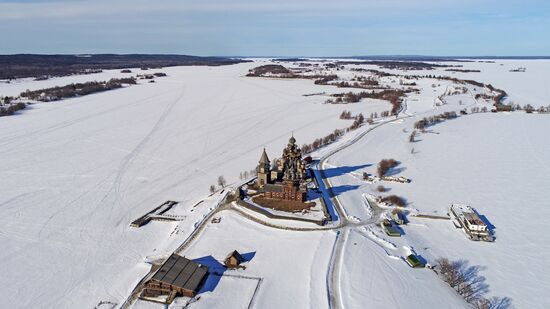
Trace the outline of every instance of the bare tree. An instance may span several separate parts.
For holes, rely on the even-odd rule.
[[[486,299],[484,296],[489,290],[488,286],[485,282],[485,278],[479,274],[480,268],[479,266],[469,266],[466,261],[450,261],[446,258],[439,258],[436,262],[439,275],[442,279],[469,303],[476,309],[507,309],[512,307],[511,299],[507,297],[494,297],[490,299]]]
[[[406,201],[403,198],[396,195],[389,195],[391,196],[384,197],[382,198],[382,202],[386,202],[397,206],[403,207],[406,205]]]
[[[409,142],[413,143],[414,141],[415,143],[415,138],[417,131],[415,130],[413,130],[409,137]]]
[[[377,169],[378,176],[382,178],[383,177],[385,176],[388,171],[392,168],[396,167],[399,163],[396,160],[392,159],[384,159],[379,162]]]
[[[218,185],[222,187],[223,188],[225,187],[226,183],[226,181],[223,175],[220,175],[218,178],[218,182],[217,180]]]
[[[210,193],[214,193],[216,190],[215,186],[214,185],[210,185],[209,189]]]

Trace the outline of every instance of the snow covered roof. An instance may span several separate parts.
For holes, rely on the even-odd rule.
[[[457,213],[458,216],[463,218],[465,220],[470,224],[475,225],[485,225],[485,223],[480,219],[478,214],[476,213],[472,207],[467,205],[461,204],[454,204],[450,207],[454,208]]]

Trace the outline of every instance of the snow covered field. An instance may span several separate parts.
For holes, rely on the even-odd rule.
[[[445,308],[464,308],[468,305],[453,291],[441,281],[437,277],[435,273],[427,269],[412,269],[399,257],[388,255],[388,251],[393,251],[378,244],[358,230],[352,230],[346,242],[343,261],[341,283],[342,297],[344,301],[343,308],[360,308],[366,304],[371,308],[440,308],[441,304],[445,302]]]
[[[550,70],[550,60],[499,60],[482,60],[485,61],[494,61],[494,63],[481,62],[468,60],[464,62],[435,62],[436,64],[453,65],[462,65],[455,69],[472,70],[478,70],[481,72],[456,72],[446,71],[447,68],[436,68],[433,70],[419,71],[417,70],[405,71],[390,69],[383,69],[383,71],[405,75],[427,75],[448,76],[468,80],[473,80],[493,85],[497,88],[504,89],[508,95],[507,102],[513,102],[522,106],[530,104],[536,107],[549,105],[550,89],[547,87],[548,83],[548,73]],[[525,67],[527,72],[511,72],[509,71],[520,67]],[[367,65],[368,68],[379,69],[375,66]]]
[[[292,131],[301,145],[352,123],[338,118],[343,109],[366,115],[391,109],[389,104],[377,99],[342,105],[322,104],[327,96],[303,94],[347,92],[351,90],[314,84],[311,80],[243,77],[249,69],[268,62],[262,61],[221,67],[176,67],[157,70],[169,74],[152,84],[146,83],[64,101],[33,105],[15,116],[0,117],[0,240],[3,265],[0,278],[0,307],[94,308],[101,300],[122,303],[151,266],[145,261],[170,254],[217,205],[223,195],[217,193],[207,198],[208,188],[221,174],[231,183],[238,181],[239,173],[254,168],[264,146],[272,156],[279,156]],[[351,222],[369,220],[372,215],[362,194],[373,193],[378,183],[368,184],[361,179],[363,172],[375,173],[377,161],[391,157],[401,162],[396,173],[412,179],[411,184],[382,183],[394,194],[406,197],[411,209],[444,216],[450,203],[468,203],[488,218],[496,233],[496,243],[473,243],[450,222],[412,218],[391,254],[404,255],[403,247],[411,247],[430,262],[439,257],[465,260],[471,265],[479,266],[490,290],[488,296],[509,297],[517,308],[544,308],[550,301],[544,290],[550,283],[550,274],[543,263],[550,258],[550,238],[544,235],[545,220],[550,214],[545,207],[544,193],[549,186],[550,150],[547,137],[550,115],[511,113],[469,115],[430,127],[433,132],[419,135],[415,143],[407,142],[415,121],[425,116],[465,108],[488,106],[472,98],[480,89],[468,86],[467,93],[445,97],[446,104],[438,105],[438,97],[454,87],[451,83],[419,80],[420,93],[408,96],[402,118],[375,128],[360,141],[329,158],[326,172]],[[211,256],[220,262],[233,249],[256,253],[246,269],[231,272],[264,279],[255,300],[254,307],[319,308],[328,307],[327,279],[336,232],[332,231],[297,232],[269,228],[240,217],[235,211],[222,211],[220,224],[210,224],[183,253],[192,259]],[[403,261],[384,254],[384,241],[369,239],[364,226],[351,227],[340,263],[340,296],[346,308],[363,308],[366,303],[380,308],[415,307],[432,308],[444,302],[455,309],[466,304],[428,269],[411,269]],[[550,70],[550,61],[499,61],[495,64],[471,62],[461,64],[466,68],[479,68],[483,72],[445,75],[488,82],[507,91],[516,103],[548,106],[547,74]],[[205,291],[191,308],[242,308],[255,285],[229,276],[221,280],[213,292]],[[22,91],[76,82],[126,76],[115,70],[97,74],[36,81],[26,80],[0,85],[0,95],[16,95]],[[139,229],[129,227],[130,222],[169,199],[181,202],[170,212],[186,218],[175,222],[152,222]],[[318,156],[372,127],[368,125],[343,137],[342,141],[313,153]],[[508,72],[509,68],[527,66],[525,74]],[[242,289],[242,297],[232,298],[234,287]],[[160,308],[139,301],[137,308]],[[132,75],[153,72],[135,70]]]
[[[170,76],[159,79],[153,84],[142,84],[121,89],[57,102],[33,105],[19,115],[0,118],[0,154],[2,161],[0,168],[0,239],[2,246],[3,273],[0,279],[2,306],[19,308],[37,305],[61,308],[92,307],[102,300],[122,302],[149,268],[143,261],[146,256],[166,254],[184,240],[189,231],[209,210],[208,203],[202,204],[193,213],[191,207],[208,193],[208,188],[222,174],[230,183],[238,180],[239,172],[254,168],[264,146],[272,153],[279,155],[292,131],[299,142],[308,142],[337,128],[348,127],[351,121],[339,120],[342,106],[322,105],[323,98],[301,96],[334,88],[317,86],[307,80],[274,80],[245,78],[248,69],[259,64],[247,63],[221,67],[179,67],[162,69]],[[187,221],[177,223],[153,222],[140,229],[129,228],[130,222],[169,199],[178,201],[190,216]],[[388,103],[362,103],[347,107],[355,113],[388,110]],[[21,89],[45,87],[29,82],[15,91],[3,91],[15,84],[1,84],[1,95],[16,93]],[[168,238],[175,230],[185,230],[176,238]],[[22,279],[32,275],[33,280]]]
[[[222,220],[220,224],[209,224],[206,229],[192,246],[183,252],[184,256],[201,261],[211,268],[219,267],[228,254],[235,250],[250,257],[250,261],[243,264],[247,268],[243,270],[226,270],[224,274],[230,275],[262,278],[262,282],[254,301],[255,308],[328,308],[328,302],[326,286],[327,271],[332,248],[335,240],[335,231],[317,231],[309,232],[281,230],[262,226],[241,217],[235,213],[225,211],[220,213]],[[201,295],[201,299],[191,308],[224,308],[227,300],[231,301],[235,298],[250,300],[252,295],[234,291],[237,287],[229,285],[217,287],[207,281],[205,287],[207,291]],[[213,293],[208,291],[214,289]]]
[[[381,127],[364,139],[332,158],[331,163],[342,166],[373,165],[363,169],[374,174],[377,162],[384,158],[394,158],[400,161],[400,174],[412,179],[411,184],[382,183],[391,190],[387,194],[396,194],[408,200],[408,208],[423,213],[445,215],[451,203],[466,203],[474,207],[494,225],[496,236],[496,243],[472,242],[449,221],[410,218],[411,222],[404,230],[405,243],[416,248],[418,253],[432,263],[439,257],[447,257],[453,260],[466,260],[470,266],[479,266],[489,288],[489,296],[509,297],[517,308],[544,308],[550,301],[544,292],[550,280],[550,273],[545,266],[545,261],[550,258],[550,239],[544,232],[550,211],[544,207],[546,200],[544,193],[550,185],[547,175],[550,167],[550,147],[545,141],[550,122],[548,115],[517,114],[482,114],[468,116],[436,125],[433,129],[438,134],[424,134],[412,146],[407,140],[407,135],[402,132],[402,127],[412,127],[412,121],[404,121],[401,126],[392,124]],[[377,184],[368,185],[363,183],[358,190],[349,191],[342,205],[361,206],[361,192],[374,192]],[[353,177],[333,179],[335,185],[342,183],[362,183]],[[410,147],[415,147],[415,153],[411,154]]]

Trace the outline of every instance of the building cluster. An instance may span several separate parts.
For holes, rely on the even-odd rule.
[[[306,162],[302,158],[302,151],[296,144],[296,139],[292,136],[289,140],[288,144],[283,151],[282,157],[271,164],[265,149],[262,154],[259,163],[257,177],[257,183],[259,187],[263,192],[266,198],[293,201],[298,201],[302,202],[306,201],[307,195],[307,179]]]
[[[208,286],[206,282],[211,272],[208,266],[199,263],[191,260],[183,256],[173,253],[154,273],[150,279],[145,282],[139,297],[144,300],[162,303],[168,305],[177,297],[194,297]],[[237,250],[234,250],[225,258],[224,265],[226,269],[235,269],[239,268],[244,269],[247,268],[241,264],[248,262]]]

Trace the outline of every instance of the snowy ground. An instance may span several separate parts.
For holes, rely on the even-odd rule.
[[[139,69],[131,69],[132,73],[120,73],[121,70],[104,70],[103,72],[90,74],[74,75],[59,77],[53,77],[46,80],[41,80],[37,81],[32,78],[25,78],[12,80],[8,82],[5,80],[0,80],[0,96],[17,96],[21,93],[27,90],[35,90],[59,86],[63,86],[74,83],[83,83],[91,81],[107,81],[113,78],[130,77],[138,75],[152,74],[158,72],[164,72],[164,69],[159,69],[143,70]]]
[[[409,144],[401,126],[387,125],[373,131],[371,135],[332,158],[332,163],[344,166],[358,166],[373,164],[363,169],[374,174],[378,160],[391,157],[401,161],[399,174],[412,179],[411,184],[382,183],[391,190],[386,194],[397,194],[408,199],[408,208],[417,210],[423,213],[445,215],[451,203],[466,203],[474,207],[494,225],[496,234],[496,243],[472,242],[449,221],[411,218],[411,222],[404,230],[404,243],[417,249],[418,253],[431,262],[440,257],[447,257],[453,260],[466,260],[470,266],[479,266],[489,288],[489,296],[510,297],[517,308],[543,308],[550,300],[543,291],[550,281],[550,273],[545,266],[545,261],[550,258],[550,239],[543,233],[535,232],[545,230],[546,220],[550,213],[545,207],[546,199],[543,193],[550,184],[546,176],[550,166],[550,149],[544,141],[550,123],[547,115],[530,115],[522,114],[482,114],[468,116],[437,125],[433,128],[438,134],[423,134],[414,145]],[[361,192],[373,192],[377,184],[361,184],[357,190],[351,191],[340,199],[353,210],[363,198]],[[354,177],[334,178],[333,183],[362,183]],[[413,121],[404,121],[410,129]],[[415,153],[411,154],[410,147],[415,147]]]
[[[313,84],[312,80],[287,80],[243,77],[249,69],[266,62],[258,62],[219,67],[177,67],[158,70],[169,74],[153,84],[145,83],[117,90],[57,102],[36,104],[14,116],[0,118],[0,236],[2,267],[0,279],[0,307],[13,308],[44,307],[67,308],[94,307],[101,301],[123,302],[138,281],[150,270],[146,261],[167,255],[180,245],[208,213],[214,210],[222,196],[218,193],[206,199],[208,188],[222,174],[230,183],[238,181],[239,173],[254,168],[263,148],[278,157],[292,131],[301,145],[352,123],[338,118],[343,109],[366,115],[391,109],[389,104],[376,99],[354,104],[325,105],[326,95],[302,96],[315,93],[339,93],[352,90]],[[408,96],[402,119],[375,128],[357,143],[331,157],[326,164],[327,174],[350,220],[357,223],[373,216],[362,194],[371,193],[378,184],[367,184],[360,179],[363,172],[374,173],[378,160],[392,157],[402,162],[396,172],[413,180],[410,184],[383,183],[392,193],[406,197],[410,208],[427,213],[445,214],[449,203],[467,203],[479,210],[495,226],[496,243],[472,243],[448,221],[413,219],[393,248],[384,250],[385,236],[372,228],[382,239],[370,240],[364,226],[351,227],[340,262],[341,298],[346,308],[361,308],[373,302],[380,308],[395,308],[412,303],[428,308],[444,303],[456,308],[465,304],[430,271],[407,268],[406,263],[388,255],[402,256],[409,246],[429,261],[444,256],[480,266],[490,288],[489,296],[510,297],[517,308],[542,308],[550,301],[543,290],[550,282],[550,275],[543,263],[550,258],[550,240],[544,235],[544,220],[548,217],[543,194],[549,185],[550,155],[546,135],[550,124],[548,115],[528,115],[523,113],[470,115],[433,126],[433,132],[419,135],[415,144],[407,142],[415,120],[445,111],[488,105],[472,98],[480,90],[469,86],[467,93],[444,97],[445,103],[437,98],[455,87],[451,83],[418,80],[421,93]],[[195,258],[212,256],[219,261],[233,249],[256,253],[247,270],[234,272],[264,278],[254,306],[263,309],[274,303],[287,308],[328,307],[327,284],[335,231],[298,232],[269,228],[239,216],[235,211],[222,211],[220,224],[210,224],[183,254]],[[480,80],[506,90],[517,103],[538,106],[548,97],[547,79],[540,77],[550,69],[550,61],[499,62],[495,64],[463,63],[465,68],[480,68],[483,73],[456,73],[449,76]],[[205,292],[193,307],[242,307],[252,287],[249,281],[237,284],[244,296],[230,300],[237,278],[222,278],[214,292]],[[23,80],[0,85],[0,95],[16,95],[21,91],[90,80],[103,80],[124,75],[115,70],[98,74],[38,81]],[[181,202],[170,212],[186,218],[181,222],[152,222],[140,229],[130,228],[129,223],[169,199]],[[372,127],[367,126],[344,136],[339,142],[315,152],[318,157]],[[389,291],[387,286],[418,285],[422,290]],[[526,65],[526,73],[510,73],[508,69]],[[133,74],[152,73],[135,70]],[[371,283],[377,290],[366,288]]]
[[[316,231],[312,232],[290,231],[265,227],[243,218],[233,212],[224,211],[220,213],[222,220],[220,224],[209,224],[196,242],[189,248],[182,253],[189,258],[196,259],[211,268],[220,268],[220,264],[231,251],[237,250],[251,260],[243,264],[247,269],[231,270],[225,271],[224,275],[230,275],[262,278],[262,282],[254,301],[255,308],[328,308],[328,301],[326,287],[327,270],[330,257],[335,238],[335,233],[331,231]],[[235,298],[249,300],[253,295],[240,290],[236,293],[237,286],[226,284],[217,285],[216,280],[207,282],[199,301],[189,308],[217,308],[226,307],[226,301]],[[249,282],[250,279],[240,279]],[[244,308],[236,306],[230,308]]]
[[[412,269],[398,256],[388,255],[394,250],[386,248],[365,235],[359,230],[351,230],[345,245],[341,280],[342,284],[341,288],[344,308],[360,308],[368,303],[368,308],[440,308],[441,304],[445,302],[445,308],[466,308],[466,304],[456,293],[448,288],[443,282],[439,280],[434,272],[428,269]]]
[[[255,79],[243,77],[250,68],[259,64],[248,63],[221,67],[179,67],[162,69],[170,76],[159,79],[153,84],[144,84],[68,100],[34,105],[18,115],[0,118],[0,154],[2,161],[0,168],[0,239],[3,249],[0,255],[5,266],[0,282],[3,307],[28,307],[38,304],[56,308],[93,307],[100,301],[122,302],[149,268],[143,262],[145,257],[169,252],[183,241],[193,227],[211,208],[207,203],[199,206],[195,216],[184,222],[153,222],[140,229],[130,228],[128,223],[167,200],[175,200],[192,215],[191,207],[208,194],[208,188],[222,174],[230,182],[237,181],[240,171],[248,171],[254,167],[264,146],[272,153],[280,153],[292,131],[299,142],[309,142],[338,128],[349,126],[351,121],[337,119],[344,107],[321,104],[325,98],[314,96],[306,97],[302,94],[322,92],[337,88],[317,86],[308,80],[283,80]],[[388,110],[390,104],[376,102],[345,106],[354,113]],[[1,84],[1,95],[15,94],[22,89],[42,88],[46,85],[28,81],[16,90],[6,90],[16,84]],[[84,79],[103,80],[103,76],[85,75]],[[59,85],[74,79],[60,78]],[[33,280],[14,280],[32,275]],[[175,240],[169,235],[180,235]],[[43,290],[46,285],[55,288]]]
[[[547,86],[548,82],[548,73],[550,70],[550,61],[546,60],[492,60],[496,63],[474,61],[458,62],[436,62],[436,64],[455,65],[462,65],[454,69],[462,69],[479,70],[482,72],[454,72],[446,71],[447,68],[437,68],[433,70],[413,70],[407,71],[383,69],[383,71],[403,75],[427,75],[448,76],[468,80],[474,80],[495,86],[497,88],[505,90],[509,96],[508,101],[511,101],[522,106],[530,104],[536,107],[549,105],[550,90]],[[527,72],[509,72],[509,70],[518,68],[525,67]],[[376,69],[380,69],[376,66],[367,65],[363,66],[352,66],[347,67],[362,67]]]

